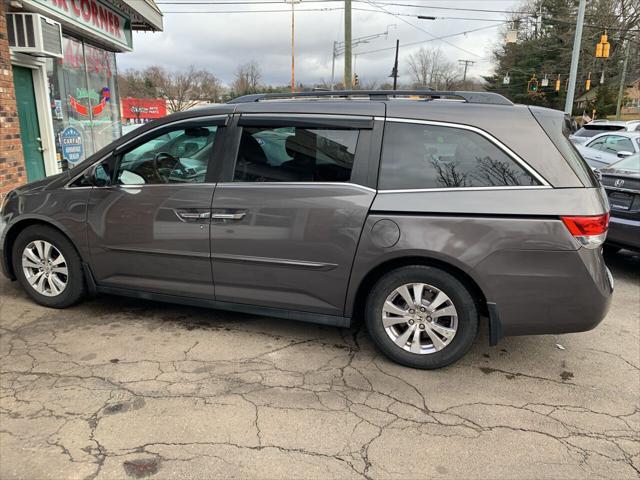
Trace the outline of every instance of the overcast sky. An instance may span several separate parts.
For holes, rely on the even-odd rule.
[[[191,64],[210,70],[225,84],[232,83],[237,65],[253,60],[258,61],[263,73],[263,82],[270,84],[288,84],[290,80],[291,46],[291,12],[284,0],[237,0],[209,0],[207,5],[180,5],[163,3],[169,0],[156,0],[164,14],[164,31],[160,33],[133,33],[134,52],[118,55],[118,69],[141,68],[156,64],[175,70],[186,69]],[[400,39],[400,81],[409,81],[406,58],[422,46],[439,47],[448,59],[456,63],[462,58],[475,61],[468,74],[473,78],[491,71],[490,52],[507,17],[506,13],[429,8],[436,7],[506,11],[515,10],[521,2],[515,0],[353,0],[353,34],[354,38],[390,31],[388,36],[375,39],[354,49],[357,54],[355,70],[361,81],[386,81],[392,67],[396,39]],[[344,40],[344,20],[343,1],[302,0],[296,6],[296,80],[312,84],[331,78],[333,40]],[[342,78],[344,59],[341,55],[336,62],[336,81]],[[243,13],[169,13],[178,11],[199,12],[241,11]],[[278,1],[270,6],[260,3],[248,5],[250,1]],[[418,20],[417,15],[436,16],[436,20]],[[171,0],[175,2],[202,2],[208,0]],[[420,9],[399,5],[420,5]],[[384,48],[388,49],[373,53],[368,52]],[[433,38],[450,36],[440,41]]]

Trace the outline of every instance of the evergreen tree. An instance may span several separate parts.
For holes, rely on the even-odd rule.
[[[511,27],[518,29],[517,42],[506,43],[507,28],[500,35],[500,41],[493,53],[495,73],[485,78],[488,90],[500,93],[516,102],[564,109],[574,38],[579,0],[528,0],[516,10],[528,13],[513,15]],[[640,2],[636,0],[588,0],[581,49],[575,98],[586,92],[586,80],[591,72],[592,88],[599,87],[601,76],[604,81],[594,104],[600,116],[615,113],[615,98],[617,94],[624,53],[623,42],[628,42],[635,53],[631,62],[628,79],[638,74],[639,63],[637,58],[640,22]],[[605,30],[608,34],[611,50],[609,59],[595,58],[595,48]],[[549,86],[539,88],[535,93],[529,92],[527,87],[534,74],[539,82],[547,75]],[[555,90],[556,81],[560,77],[560,91]],[[504,84],[503,80],[508,73],[510,84]]]

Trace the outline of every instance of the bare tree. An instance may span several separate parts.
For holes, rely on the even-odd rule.
[[[445,59],[441,50],[421,47],[416,53],[409,55],[408,66],[409,73],[413,81],[413,87],[429,87],[437,89],[452,89],[460,82],[460,73],[456,64]]]
[[[173,112],[184,111],[202,102],[218,102],[222,93],[221,84],[212,73],[202,69],[198,70],[192,64],[186,72],[170,72],[160,66],[152,66],[142,71],[134,70],[127,71],[120,75],[118,80],[121,96],[165,98],[167,101],[168,108]]]
[[[262,72],[257,62],[253,61],[240,65],[237,69],[235,75],[235,79],[233,83],[233,89],[236,95],[244,95],[253,93],[257,93],[260,87],[260,81],[262,77]]]
[[[118,91],[121,98],[132,97],[138,98],[155,97],[156,94],[154,86],[149,83],[144,71],[133,69],[129,69],[125,71],[119,72],[117,77]]]
[[[156,88],[157,95],[167,100],[168,108],[174,112],[183,111],[203,102],[215,102],[219,100],[221,93],[221,86],[217,78],[211,73],[205,70],[197,70],[192,64],[186,72],[167,72],[164,68],[155,66],[147,69],[147,74],[151,82]]]

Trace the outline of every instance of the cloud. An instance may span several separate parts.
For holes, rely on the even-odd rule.
[[[237,65],[253,60],[257,61],[262,69],[264,83],[288,85],[290,78],[291,54],[291,16],[287,11],[275,13],[181,14],[166,13],[164,17],[164,31],[159,33],[134,32],[134,52],[118,55],[118,66],[120,70],[158,65],[174,70],[183,70],[192,64],[211,71],[226,84],[231,84]],[[445,19],[425,21],[410,17],[401,17],[420,28],[414,28],[399,18],[380,11],[374,12],[353,11],[353,38],[384,32],[390,24],[396,24],[389,31],[389,36],[375,39],[354,49],[357,74],[361,81],[386,81],[393,67],[395,39],[400,39],[401,45],[432,39],[422,29],[437,37],[489,26],[495,22]],[[307,3],[302,0],[296,11],[296,79],[310,85],[331,78],[332,42],[343,40],[343,10],[303,12],[307,9],[340,7],[343,3]],[[406,64],[408,56],[422,45],[440,47],[448,60],[470,59],[477,62],[470,71],[470,77],[485,74],[491,69],[488,57],[497,36],[497,27],[446,39],[455,47],[440,40],[400,48],[400,79],[408,78]],[[494,13],[466,12],[385,6],[387,10],[394,12],[452,17],[503,19],[505,15]],[[283,10],[283,5],[269,6],[257,5],[160,5],[163,11],[259,10],[274,9]],[[510,5],[503,0],[482,1],[482,8],[508,10]],[[454,4],[458,8],[478,8],[478,1],[462,0]],[[336,60],[336,81],[342,78],[344,60],[342,56]],[[451,6],[451,1],[429,1],[430,6]],[[363,2],[354,2],[354,7],[375,9]],[[389,49],[376,53],[365,53],[381,48]]]

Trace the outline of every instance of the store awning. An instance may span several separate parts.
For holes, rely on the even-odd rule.
[[[134,16],[132,18],[132,30],[155,31],[163,31],[163,16],[160,10],[153,0],[122,0],[124,4],[134,12]]]
[[[139,30],[158,32],[163,30],[163,18],[162,13],[153,0],[19,0],[17,9],[24,8],[24,11],[34,11],[61,23],[64,32],[69,32],[83,38],[92,39],[98,46],[116,52],[124,52],[133,50],[132,31]]]

